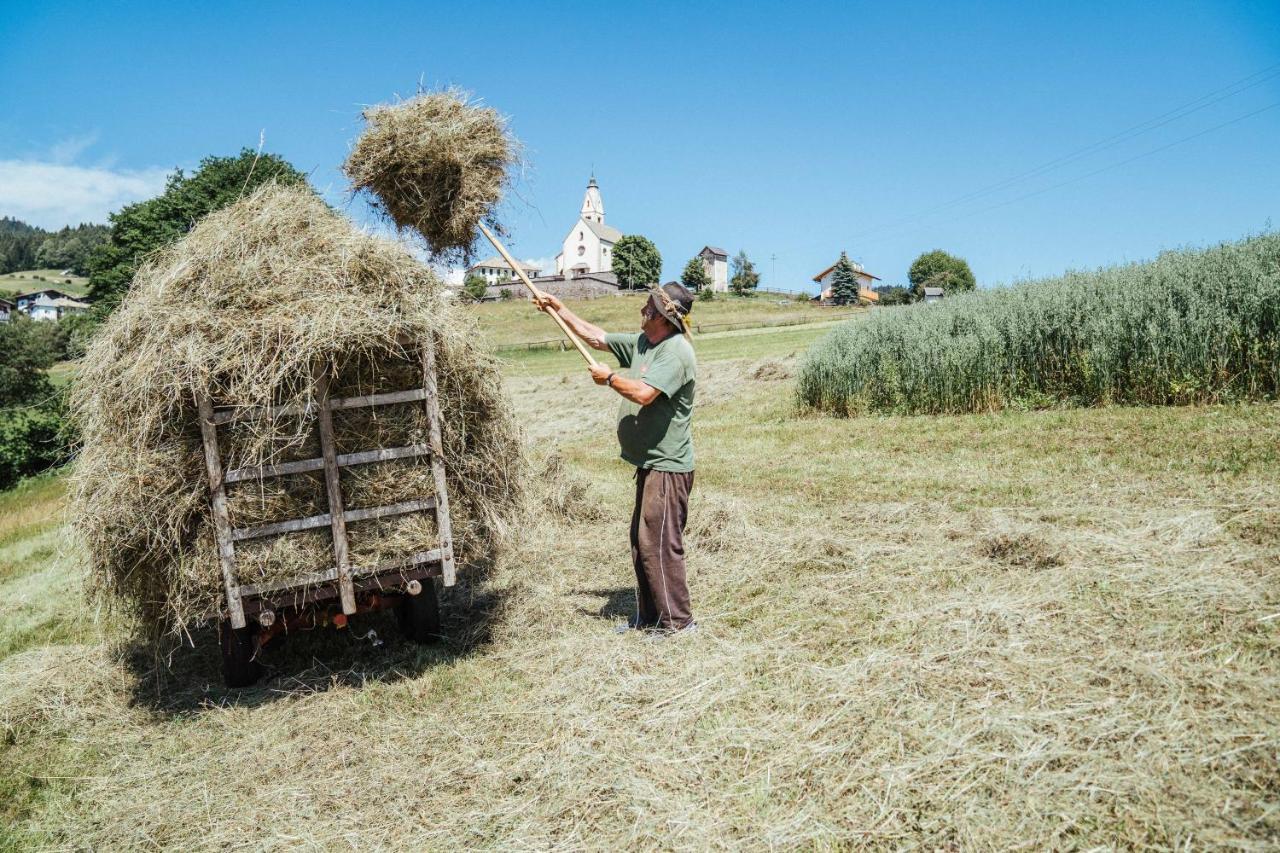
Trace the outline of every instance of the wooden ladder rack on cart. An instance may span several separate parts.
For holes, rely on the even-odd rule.
[[[440,574],[445,586],[455,585],[455,568],[441,439],[440,417],[433,342],[429,340],[422,347],[423,387],[355,397],[329,397],[329,367],[317,371],[315,401],[311,406],[285,405],[254,409],[217,409],[206,393],[197,402],[219,556],[229,619],[233,629],[246,627],[246,600],[252,610],[263,609],[272,594],[291,593],[298,605],[337,596],[345,615],[357,612],[356,589],[381,586],[381,574],[398,571],[407,580]],[[224,471],[217,439],[217,426],[248,418],[310,414],[316,416],[322,455],[316,458]],[[329,512],[237,529],[230,524],[225,487],[230,483],[323,470]],[[241,585],[236,571],[236,542],[281,535],[328,526],[332,533],[333,566],[327,570],[306,572],[282,581]],[[429,423],[429,443],[337,454],[332,425],[333,411],[423,401]],[[429,456],[436,494],[388,505],[350,510],[345,508],[338,475],[342,467]],[[435,513],[439,542],[436,549],[408,554],[399,559],[369,567],[353,567],[350,563],[346,523],[427,511]]]

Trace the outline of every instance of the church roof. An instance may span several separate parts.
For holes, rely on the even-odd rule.
[[[599,238],[611,243],[615,243],[619,241],[623,235],[619,230],[603,223],[597,222],[593,220],[584,219],[588,228]]]

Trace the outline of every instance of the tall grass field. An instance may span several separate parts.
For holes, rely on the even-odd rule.
[[[840,414],[880,411],[908,414],[942,414],[1070,405],[1137,404],[1188,404],[1274,398],[1280,394],[1280,234],[1271,233],[1203,250],[1169,251],[1152,261],[1083,272],[901,308],[881,309],[862,321],[839,327],[810,351],[799,372],[797,394],[802,406]]]

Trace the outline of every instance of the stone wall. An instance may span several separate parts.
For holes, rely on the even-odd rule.
[[[562,299],[584,299],[615,296],[626,292],[613,285],[590,278],[583,278],[534,283],[543,291]],[[486,292],[486,298],[503,298],[503,291],[510,291],[512,296],[507,298],[529,299],[530,295],[527,289],[522,283],[515,283],[490,286]]]

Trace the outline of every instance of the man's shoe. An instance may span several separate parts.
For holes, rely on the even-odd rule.
[[[639,623],[634,617],[626,622],[618,624],[614,626],[614,632],[620,636],[634,630],[645,631],[650,630],[653,626]]]
[[[699,626],[696,622],[692,621],[682,628],[678,629],[660,628],[652,628],[649,632],[654,640],[660,640],[697,634],[699,630]]]

